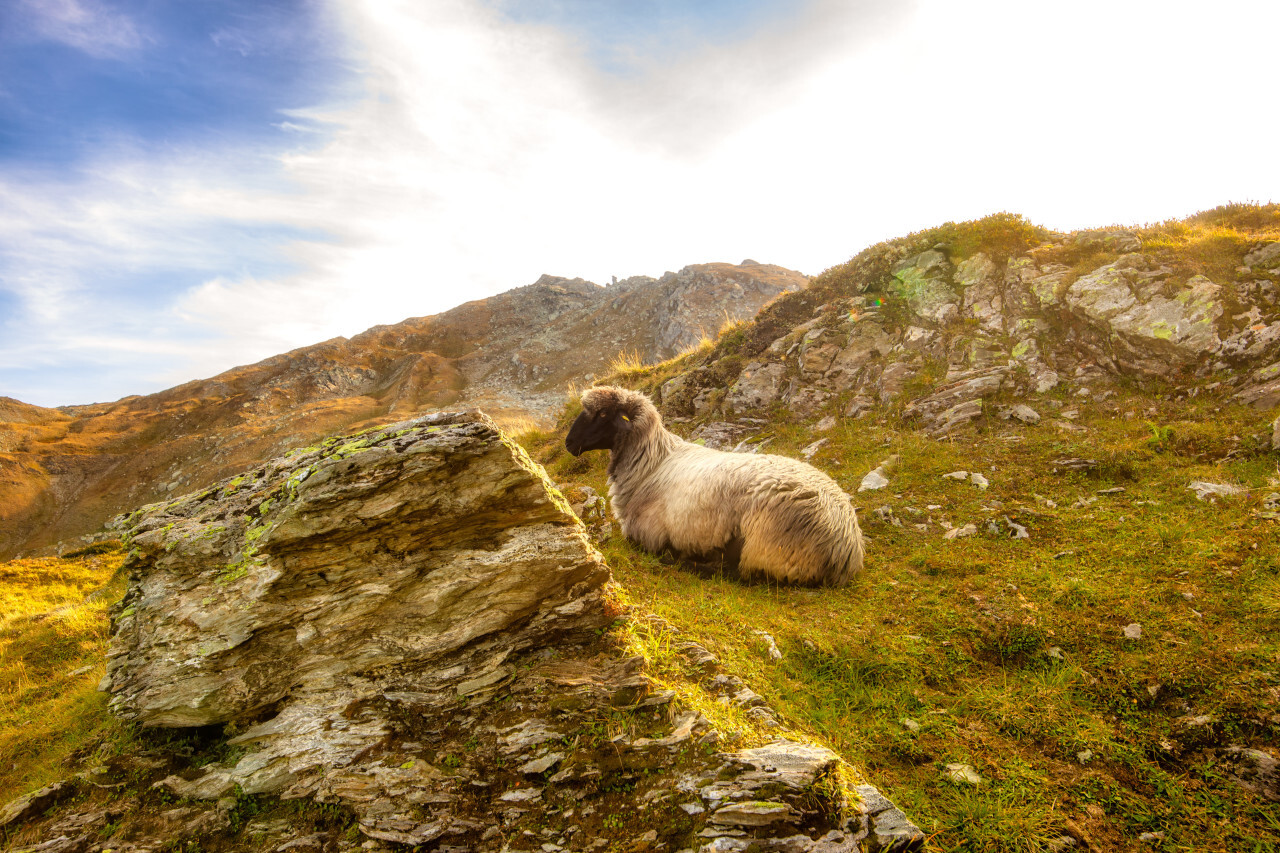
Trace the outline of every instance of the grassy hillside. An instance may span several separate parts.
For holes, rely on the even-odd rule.
[[[866,571],[846,590],[805,590],[746,584],[662,562],[614,535],[602,547],[618,579],[641,608],[654,611],[718,655],[782,712],[791,727],[817,733],[873,779],[946,850],[1039,850],[1065,833],[1107,850],[1135,849],[1143,832],[1165,832],[1164,850],[1268,850],[1280,845],[1277,807],[1229,782],[1214,749],[1234,744],[1274,749],[1280,729],[1280,537],[1275,522],[1259,518],[1268,489],[1280,490],[1274,455],[1256,452],[1259,417],[1246,409],[1164,401],[1132,392],[1097,405],[1056,398],[1074,430],[988,421],[962,441],[938,442],[901,428],[892,417],[837,425],[813,461],[854,494],[863,475],[892,453],[901,460],[887,490],[854,495],[869,546]],[[560,447],[561,433],[531,438],[532,450],[555,477],[605,489],[605,454],[572,458]],[[815,438],[807,424],[781,415],[764,432],[771,452],[794,456]],[[1202,480],[1243,485],[1249,493],[1216,503],[1199,501],[1186,485]],[[949,780],[947,764],[970,764],[983,780],[976,786]],[[1099,461],[1092,470],[1055,470],[1054,460],[1077,457]],[[956,526],[975,523],[978,535],[945,541],[943,519]],[[942,475],[959,470],[983,473],[988,489]],[[784,655],[774,662],[754,630],[771,633]],[[1013,539],[1006,519],[1025,528],[1029,538]],[[1127,640],[1121,630],[1136,622],[1142,639]]]
[[[1088,394],[1071,381],[1032,396],[1010,389],[985,401],[981,418],[938,441],[923,434],[909,404],[942,380],[948,365],[926,360],[897,399],[819,433],[819,418],[845,410],[848,393],[804,417],[775,402],[748,439],[789,457],[825,437],[812,460],[853,495],[869,545],[866,572],[845,590],[808,590],[752,586],[643,553],[614,533],[602,546],[616,575],[640,608],[655,612],[719,655],[780,709],[790,727],[816,733],[865,771],[925,829],[937,850],[1044,850],[1072,843],[1110,850],[1280,850],[1280,810],[1236,782],[1235,746],[1278,752],[1280,719],[1280,463],[1270,444],[1272,412],[1248,408],[1210,391],[1225,375],[1091,379]],[[852,296],[875,308],[886,327],[914,322],[892,285],[893,263],[941,243],[955,264],[982,251],[1001,265],[1019,254],[1070,268],[1068,281],[1120,256],[1108,237],[1066,239],[1008,215],[977,222],[947,225],[875,247],[817,277],[808,291],[779,297],[755,322],[728,327],[718,341],[659,365],[624,364],[607,380],[659,396],[675,431],[688,437],[709,420],[735,420],[718,403],[743,366],[802,322],[844,312]],[[1280,206],[1231,205],[1184,220],[1134,229],[1144,252],[1171,270],[1170,292],[1197,274],[1211,276],[1229,302],[1256,280],[1275,282],[1275,272],[1241,272],[1241,258],[1260,242],[1280,238]],[[606,490],[606,453],[569,457],[561,442],[575,411],[571,404],[556,431],[528,434],[525,441],[556,480]],[[709,412],[695,413],[667,382],[690,376],[707,394]],[[896,455],[888,489],[856,493],[864,474]],[[1202,500],[1187,486],[1200,481],[1237,486],[1240,494]],[[998,414],[1015,403],[1029,403],[1043,418],[1032,426]],[[976,785],[954,778],[947,765],[969,765],[980,780]],[[768,631],[784,654],[774,661],[756,630]],[[943,476],[958,471],[980,473],[989,486]],[[976,535],[947,540],[944,532],[971,524]],[[969,335],[972,323],[960,322],[949,334]]]

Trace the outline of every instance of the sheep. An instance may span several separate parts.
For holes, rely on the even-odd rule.
[[[808,464],[782,456],[728,453],[689,443],[665,429],[659,412],[644,394],[613,386],[599,386],[582,393],[582,413],[573,421],[565,440],[567,450],[576,457],[590,450],[609,449],[609,495],[623,534],[651,553],[671,552],[697,560],[722,560],[745,580],[767,579],[803,585],[842,586],[862,568],[864,550],[856,513],[848,497],[830,477]]]

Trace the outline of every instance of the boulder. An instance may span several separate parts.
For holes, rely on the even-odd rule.
[[[815,327],[805,333],[800,344],[799,365],[801,372],[809,376],[821,376],[830,368],[834,359],[844,345],[845,337],[842,333],[822,327]]]
[[[1269,269],[1280,267],[1280,242],[1269,242],[1253,250],[1245,255],[1243,261],[1245,266],[1261,269]]]
[[[1004,299],[1001,287],[1001,271],[985,253],[979,253],[957,265],[955,276],[956,283],[963,291],[963,315],[977,320],[984,329],[997,333],[1004,332]]]
[[[1010,260],[1006,273],[1007,303],[1017,314],[1025,314],[1032,311],[1057,305],[1060,300],[1059,295],[1070,279],[1071,268],[1063,264],[1051,263],[1039,266],[1032,259],[1023,257]]]
[[[903,260],[894,265],[891,272],[894,279],[893,289],[905,299],[913,312],[930,323],[944,324],[960,315],[960,299],[948,280],[952,267],[941,251],[934,249]]]
[[[954,429],[979,417],[983,413],[982,399],[994,396],[1004,388],[1008,379],[1009,369],[1003,366],[985,370],[967,371],[956,374],[926,396],[910,402],[903,410],[906,417],[920,418],[925,429],[936,437],[944,435]]]
[[[742,411],[766,409],[778,400],[784,388],[786,369],[784,365],[779,363],[766,364],[759,362],[750,362],[742,371],[737,380],[730,389],[726,398],[726,404],[735,411]]]
[[[373,674],[394,667],[398,688],[449,696],[499,671],[500,658],[563,632],[594,629],[605,620],[600,596],[610,574],[566,504],[541,471],[482,414],[438,414],[283,457],[209,490],[138,510],[122,522],[130,543],[128,591],[117,609],[103,690],[110,692],[113,712],[145,726],[200,726],[242,720],[279,705],[276,720],[357,702]],[[263,738],[290,741],[288,730],[264,732]],[[305,769],[296,761],[287,761],[292,776]]]
[[[1220,297],[1221,288],[1203,276],[1194,276],[1171,297],[1162,292],[1163,269],[1154,269],[1140,256],[1125,256],[1074,281],[1066,290],[1064,300],[1067,306],[1101,328],[1123,339],[1130,349],[1129,358],[1137,367],[1156,374],[1167,374],[1172,362],[1190,363],[1222,346],[1215,325],[1225,310]]]
[[[1097,229],[1074,233],[1072,242],[1078,245],[1122,253],[1131,253],[1141,251],[1142,246],[1140,238],[1133,232],[1120,229]]]
[[[1233,396],[1241,402],[1261,411],[1268,411],[1280,406],[1280,361],[1252,372],[1249,376],[1247,386]]]
[[[849,336],[847,345],[834,356],[825,375],[825,383],[837,391],[851,387],[865,366],[874,358],[888,354],[894,345],[893,340],[877,322],[864,321],[856,324]]]

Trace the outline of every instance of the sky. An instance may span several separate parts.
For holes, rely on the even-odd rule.
[[[1280,2],[1084,0],[1066,4],[1003,0],[28,0],[0,1],[0,394],[43,406],[104,402],[156,391],[312,343],[427,314],[533,282],[543,273],[599,281],[748,258],[816,274],[878,241],[1005,210],[1058,230],[1162,221],[1232,202],[1280,202],[1280,113],[1273,106]]]

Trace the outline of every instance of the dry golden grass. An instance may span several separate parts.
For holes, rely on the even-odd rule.
[[[609,361],[607,370],[611,374],[625,375],[631,373],[637,373],[642,371],[647,367],[646,363],[638,351],[621,351]]]
[[[95,689],[104,672],[104,656],[109,630],[108,608],[123,593],[124,579],[116,575],[124,554],[118,547],[107,553],[67,559],[49,558],[17,560],[0,565],[0,803],[64,776],[62,762],[67,756],[98,738],[106,729],[118,727],[107,715],[105,698]]]

